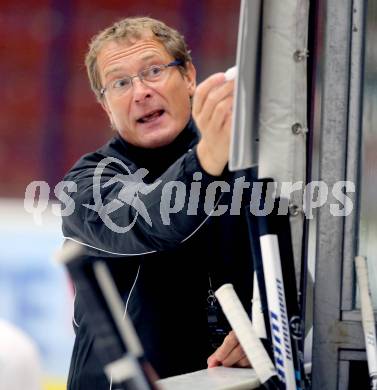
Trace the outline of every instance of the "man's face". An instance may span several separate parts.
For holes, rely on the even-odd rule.
[[[97,56],[97,64],[102,85],[107,88],[103,98],[102,104],[108,115],[113,126],[127,142],[140,147],[149,148],[154,148],[166,145],[172,142],[184,128],[190,117],[191,111],[191,105],[190,98],[193,94],[196,86],[195,79],[196,74],[194,67],[190,62],[186,74],[182,75],[176,66],[165,69],[160,80],[152,83],[141,82],[139,78],[134,78],[132,87],[120,95],[113,94],[107,87],[117,80],[127,76],[132,76],[144,69],[153,65],[168,64],[174,60],[161,43],[151,38],[143,38],[135,41],[112,41],[105,44]]]

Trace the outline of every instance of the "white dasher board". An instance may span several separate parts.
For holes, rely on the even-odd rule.
[[[259,387],[260,383],[255,373],[254,369],[244,368],[230,368],[219,366],[190,373],[176,376],[160,380],[158,383],[162,390],[245,390],[255,389]]]

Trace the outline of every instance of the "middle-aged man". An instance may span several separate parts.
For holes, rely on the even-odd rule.
[[[252,283],[252,269],[246,221],[241,202],[236,213],[238,198],[233,190],[236,181],[242,178],[228,172],[227,167],[233,99],[233,82],[227,82],[223,73],[214,74],[196,87],[196,72],[184,39],[178,32],[159,21],[149,18],[126,18],[97,34],[91,42],[86,61],[91,86],[115,131],[113,138],[96,152],[83,156],[64,178],[77,184],[77,190],[71,194],[75,204],[75,212],[62,220],[65,237],[77,240],[86,246],[89,257],[99,257],[106,260],[145,350],[146,356],[161,378],[219,365],[244,367],[250,365],[233,333],[227,327],[212,292],[224,283],[233,283],[246,309],[250,310]],[[85,307],[80,298],[80,285],[76,285],[76,297],[74,322],[76,337],[68,383],[70,389],[108,389],[109,385],[95,354],[95,340],[88,327]]]

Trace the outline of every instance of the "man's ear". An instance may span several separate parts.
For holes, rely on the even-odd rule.
[[[112,123],[112,114],[105,97],[103,95],[103,97],[100,102],[102,108],[104,109],[108,116],[111,123]]]
[[[184,76],[188,90],[188,91],[191,98],[194,94],[196,87],[196,71],[195,67],[192,62],[187,62],[186,69]]]
[[[112,113],[109,107],[108,102],[107,102],[105,97],[103,97],[103,98],[100,102],[101,107],[104,109],[109,119],[111,126],[113,130],[116,130],[115,123],[113,121]]]

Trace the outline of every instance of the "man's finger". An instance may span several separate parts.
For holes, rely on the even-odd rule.
[[[213,354],[207,359],[207,364],[209,369],[210,368],[216,367],[221,365],[221,362],[217,360],[214,354]]]
[[[250,367],[251,367],[251,365],[249,361],[246,356],[245,357],[238,361],[235,365],[237,367],[243,368]]]
[[[232,112],[231,110],[233,103],[233,96],[229,96],[223,100],[219,103],[218,103],[209,120],[213,123],[216,128],[221,129],[224,125],[229,116]]]
[[[204,103],[207,98],[209,91],[217,85],[221,85],[225,81],[225,77],[224,73],[216,73],[208,78],[200,84],[196,89],[193,99],[193,114],[195,115],[201,112]]]
[[[231,331],[225,338],[221,346],[216,350],[214,354],[217,360],[223,362],[224,360],[238,344],[238,341],[233,331]]]
[[[230,96],[233,96],[234,88],[234,81],[230,81],[225,83],[224,83],[218,87],[213,89],[208,93],[207,97],[203,103],[202,109],[206,111],[213,112],[217,105]]]
[[[238,344],[236,348],[234,348],[222,362],[223,366],[230,367],[236,364],[245,357],[245,354],[241,346]]]
[[[234,85],[234,81],[230,81],[219,85],[219,86],[210,90],[207,96],[203,101],[201,109],[198,113],[198,119],[200,115],[201,121],[210,121],[221,106],[223,102],[229,100],[229,98],[233,99]]]

